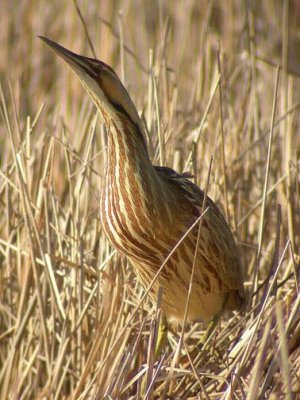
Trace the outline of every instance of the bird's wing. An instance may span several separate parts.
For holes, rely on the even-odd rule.
[[[238,250],[232,233],[228,223],[219,208],[211,198],[207,196],[206,201],[206,205],[209,209],[204,218],[205,222],[205,227],[208,231],[206,240],[208,241],[205,246],[210,252],[209,258],[212,266],[220,278],[228,288],[239,291],[243,296],[243,281],[238,254]],[[177,213],[189,221],[190,227],[201,214],[203,208],[204,192],[188,178],[193,176],[189,174],[180,174],[168,167],[155,167],[155,168],[160,177],[171,186],[171,191],[177,193],[177,196],[181,196],[181,201],[177,202],[183,211]],[[198,231],[196,228],[193,234],[197,236]]]

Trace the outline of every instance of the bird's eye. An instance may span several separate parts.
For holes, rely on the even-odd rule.
[[[97,64],[96,66],[95,64],[95,72],[98,74],[96,75],[100,75],[103,69],[102,65],[101,64]]]
[[[96,76],[99,76],[101,74],[102,70],[102,65],[97,62],[95,61],[97,60],[93,60],[90,62],[90,66],[93,72]]]

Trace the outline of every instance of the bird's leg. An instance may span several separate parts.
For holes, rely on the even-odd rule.
[[[226,307],[227,301],[228,301],[228,297],[227,295],[224,302],[223,302],[221,310],[218,313],[217,312],[209,323],[207,328],[203,335],[201,335],[200,339],[198,342],[198,348],[202,349],[202,348],[205,344],[216,327]]]
[[[199,339],[196,345],[193,350],[189,353],[190,357],[190,358],[195,359],[198,357],[199,353],[201,353],[207,341],[210,337],[215,328],[216,327],[220,317],[220,314],[218,314],[213,317],[213,319],[209,322],[208,326],[205,331],[201,334]],[[189,364],[189,356],[185,355],[181,357],[180,361],[184,368],[187,368]]]
[[[166,342],[168,331],[168,325],[167,320],[163,314],[159,320],[159,321],[156,344],[155,343],[154,359],[154,363],[158,360],[160,353]],[[141,393],[146,393],[148,384],[147,380],[148,382],[147,373],[143,376],[141,384]]]
[[[213,318],[209,323],[207,328],[206,329],[200,336],[200,338],[197,344],[197,348],[200,349],[202,349],[205,344],[214,330],[218,323],[220,316],[220,314],[216,314]]]
[[[167,318],[166,320],[165,316],[162,316],[159,323],[157,339],[156,343],[155,354],[155,359],[157,359],[163,347],[166,342],[168,331],[168,327]]]
[[[207,328],[205,332],[201,335],[197,345],[198,348],[202,349],[202,348],[205,344],[216,327],[220,318],[224,311],[226,307],[226,304],[228,300],[228,296],[226,296],[226,297],[219,312],[217,312],[209,323]]]

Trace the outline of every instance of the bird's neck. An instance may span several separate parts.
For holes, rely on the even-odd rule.
[[[108,151],[106,177],[106,184],[118,197],[126,202],[127,198],[133,201],[132,207],[139,206],[140,202],[156,205],[154,204],[159,201],[159,180],[156,172],[150,160],[147,149],[144,137],[138,126],[128,121],[116,122],[111,120],[106,123],[108,130]]]
[[[106,174],[101,199],[101,215],[104,229],[111,242],[125,254],[130,255],[126,253],[129,243],[123,246],[122,241],[129,237],[139,240],[156,237],[162,233],[161,227],[162,221],[164,226],[172,221],[172,214],[168,206],[169,202],[168,194],[156,170],[150,160],[142,133],[136,125],[122,121],[122,124],[111,120],[106,120],[106,125],[108,132],[108,145]]]
[[[146,169],[151,176],[155,171],[151,163],[148,153],[144,137],[138,127],[126,122],[128,121],[117,122],[110,120],[106,125],[108,129],[108,150],[107,169],[107,173],[111,174],[115,174],[118,170],[123,169],[126,173],[138,176]]]

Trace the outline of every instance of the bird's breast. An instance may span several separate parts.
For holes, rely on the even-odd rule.
[[[101,218],[104,231],[109,240],[116,249],[123,254],[133,259],[154,264],[160,263],[163,258],[162,253],[168,249],[157,242],[157,235],[160,230],[161,225],[153,208],[149,207],[145,198],[141,190],[136,187],[134,191],[129,185],[125,183],[121,185],[114,179],[107,179],[102,191],[101,202]]]

